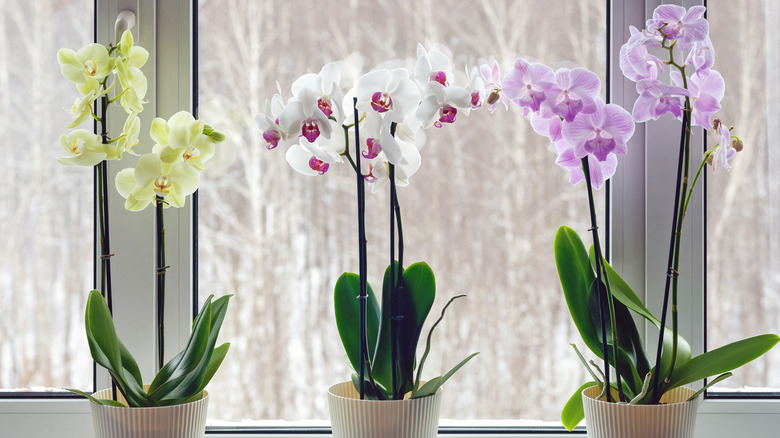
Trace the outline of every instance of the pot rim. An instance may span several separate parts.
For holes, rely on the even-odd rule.
[[[441,395],[442,391],[441,386],[435,393],[425,397],[413,399],[393,400],[372,400],[341,396],[335,393],[336,388],[342,387],[348,384],[354,391],[354,386],[352,381],[342,381],[344,382],[336,383],[328,388],[328,395],[337,399],[348,400],[363,403],[401,403],[408,402],[412,403],[417,401],[424,400]]]
[[[581,395],[584,399],[588,399],[590,402],[601,405],[608,405],[615,406],[617,410],[623,408],[627,409],[650,408],[660,409],[687,404],[697,404],[701,401],[702,397],[698,396],[695,399],[678,402],[653,404],[632,405],[624,403],[607,402],[603,400],[596,399],[595,395],[586,394],[586,392],[599,388],[599,386],[595,385],[582,390]],[[662,398],[672,393],[683,392],[687,394],[687,398],[694,394],[696,391],[688,387],[682,386],[668,391],[662,395]],[[614,388],[611,389],[615,392]]]
[[[161,409],[175,409],[182,406],[188,406],[199,403],[203,403],[207,401],[209,397],[209,392],[205,390],[202,391],[203,396],[199,399],[187,403],[174,405],[164,406],[134,407],[126,406],[122,407],[98,404],[89,399],[89,404],[100,408],[111,409],[130,409],[135,411]],[[106,391],[110,397],[111,388],[105,388],[94,392],[91,396],[102,399],[103,395],[96,396],[96,395]],[[120,392],[117,392],[118,397],[124,398]],[[144,385],[144,389],[148,388],[148,385]]]

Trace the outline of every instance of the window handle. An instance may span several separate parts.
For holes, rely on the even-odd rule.
[[[115,24],[115,28],[116,44],[119,44],[119,40],[121,39],[121,36],[125,30],[131,30],[135,26],[136,20],[136,16],[134,11],[128,10],[123,10],[117,16]]]

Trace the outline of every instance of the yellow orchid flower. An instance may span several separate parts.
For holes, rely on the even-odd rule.
[[[78,129],[66,134],[60,135],[60,142],[63,148],[69,155],[65,157],[58,158],[57,161],[66,165],[93,166],[106,159],[107,154],[105,146],[102,143],[101,137],[90,131],[82,129]]]

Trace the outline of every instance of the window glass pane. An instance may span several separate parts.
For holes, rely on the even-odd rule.
[[[353,174],[348,165],[333,167],[325,176],[308,178],[293,171],[285,160],[285,149],[267,151],[253,119],[280,84],[287,99],[292,80],[333,60],[349,67],[342,73],[350,81],[389,60],[413,69],[417,43],[448,49],[458,70],[489,61],[491,54],[507,67],[520,55],[556,67],[580,65],[593,69],[604,81],[605,1],[457,1],[407,0],[326,2],[302,1],[199,0],[199,117],[225,131],[229,138],[200,184],[199,241],[199,274],[201,295],[235,293],[222,338],[232,341],[231,352],[212,383],[211,417],[236,422],[242,419],[328,420],[326,388],[351,376],[336,329],[332,306],[333,286],[342,271],[357,272],[357,236]],[[567,173],[556,166],[553,145],[533,131],[516,106],[507,112],[501,106],[493,115],[484,108],[450,126],[429,129],[421,169],[398,193],[403,214],[406,263],[425,259],[436,271],[438,298],[430,315],[438,315],[449,296],[466,292],[468,299],[454,303],[437,331],[425,374],[438,376],[474,350],[482,353],[446,384],[442,419],[535,419],[557,422],[563,404],[586,377],[569,343],[580,339],[569,317],[555,270],[552,246],[557,227],[563,223],[587,233],[587,198],[583,185],[569,186]],[[376,285],[389,259],[386,210],[387,194],[368,194],[369,281]]]
[[[780,35],[780,3],[774,1],[724,0],[708,0],[708,13],[712,39],[716,52],[715,69],[722,73],[726,83],[726,92],[719,115],[744,142],[744,150],[734,157],[732,170],[726,172],[721,168],[707,175],[707,341],[709,349],[746,337],[763,333],[780,333],[780,187],[780,175],[778,168],[780,153],[776,140],[780,134],[780,87],[778,79]],[[776,348],[763,358],[736,371],[734,376],[717,385],[722,388],[761,387],[780,388],[780,349]],[[709,145],[717,144],[717,138],[710,132]]]
[[[92,283],[92,169],[67,167],[58,163],[55,158],[65,155],[58,140],[70,122],[69,108],[78,94],[76,88],[61,76],[56,54],[60,47],[79,48],[93,40],[93,0],[5,0],[0,21],[0,123],[2,159],[0,165],[0,255],[0,307],[4,311],[0,323],[0,387],[4,390],[49,387],[74,387],[89,388],[92,380],[92,368],[83,327],[83,312],[86,294]]]

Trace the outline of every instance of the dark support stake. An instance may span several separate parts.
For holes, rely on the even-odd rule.
[[[360,399],[365,399],[365,371],[368,361],[366,322],[367,280],[367,262],[366,243],[365,220],[365,192],[364,179],[361,170],[361,161],[360,163],[361,152],[359,130],[359,116],[357,108],[357,98],[353,98],[353,106],[355,125],[355,152],[356,176],[358,203],[358,222],[359,264],[359,305],[360,345],[359,387]]]

